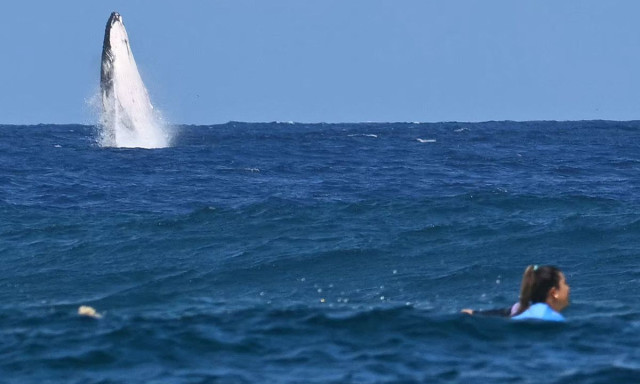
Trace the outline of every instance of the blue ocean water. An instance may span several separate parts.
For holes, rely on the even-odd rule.
[[[0,126],[0,383],[451,383],[640,383],[640,122],[585,121],[581,122],[508,122],[413,124],[340,124],[232,123],[210,126],[181,126],[173,147],[155,150],[102,148],[96,144],[96,127],[74,125]],[[513,323],[506,319],[461,315],[460,308],[506,308],[516,301],[523,268],[532,263],[557,265],[565,271],[572,293],[565,324]],[[79,305],[90,305],[104,315],[100,320],[77,316]]]

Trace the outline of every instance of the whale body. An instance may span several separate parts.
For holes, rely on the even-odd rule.
[[[102,111],[100,125],[102,130],[101,141],[102,146],[122,147],[161,148],[169,145],[169,138],[164,125],[154,109],[149,96],[137,68],[129,42],[129,39],[120,14],[113,12],[110,16],[106,25],[103,45],[101,65],[101,79],[100,84],[102,100]]]

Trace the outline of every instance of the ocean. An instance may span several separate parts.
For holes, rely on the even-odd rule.
[[[0,383],[639,383],[640,374],[640,122],[591,121],[547,122],[305,124],[295,123],[231,123],[207,126],[177,126],[172,146],[160,149],[101,148],[96,127],[81,125],[0,126]],[[528,264],[552,264],[562,268],[571,287],[571,304],[564,312],[566,324],[518,323],[502,318],[461,315],[462,308],[486,309],[508,307],[517,300],[522,273]],[[78,307],[88,304],[103,315],[100,319],[78,316]]]

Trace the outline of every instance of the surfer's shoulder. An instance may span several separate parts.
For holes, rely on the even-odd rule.
[[[520,314],[511,318],[514,320],[536,320],[549,321],[564,322],[565,320],[564,316],[557,312],[546,303],[537,303],[530,306],[527,310]]]

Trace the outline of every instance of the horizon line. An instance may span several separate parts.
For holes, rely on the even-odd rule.
[[[547,122],[559,123],[578,122],[612,122],[621,123],[640,122],[640,119],[624,120],[600,119],[557,120],[551,119],[527,120],[513,120],[511,119],[497,120],[459,121],[454,120],[432,121],[354,121],[332,122],[315,122],[293,121],[282,121],[278,120],[270,121],[250,121],[232,120],[222,123],[168,123],[167,126],[209,126],[233,124],[272,124],[295,125],[333,125],[356,124],[374,124],[378,125],[387,124],[411,124],[415,125],[426,124],[473,124],[496,123],[524,123]],[[98,127],[98,124],[84,123],[52,123],[46,122],[44,123],[28,123],[24,124],[12,123],[0,123],[1,127],[10,126],[23,126],[28,127],[47,126],[77,126]]]

